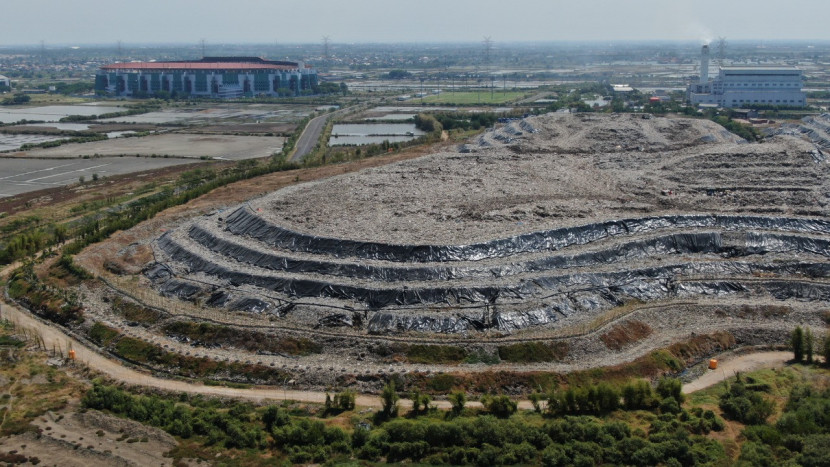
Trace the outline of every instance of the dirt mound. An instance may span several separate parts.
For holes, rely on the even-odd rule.
[[[704,144],[719,143],[741,143],[745,141],[714,123],[707,120],[654,117],[650,115],[624,114],[556,114],[531,120],[538,132],[535,138],[530,138],[522,145],[522,149],[532,151],[549,151],[575,153],[624,152],[628,151],[651,152],[677,149]]]

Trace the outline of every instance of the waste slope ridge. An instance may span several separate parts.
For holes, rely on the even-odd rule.
[[[294,186],[249,202],[252,209],[270,224],[314,236],[390,244],[429,245],[463,245],[535,231],[622,218],[672,214],[716,214],[830,217],[829,165],[816,162],[810,152],[816,147],[805,139],[786,136],[772,138],[762,143],[747,144],[710,120],[594,114],[589,115],[548,115],[528,118],[521,121],[533,127],[532,133],[514,121],[487,131],[481,138],[489,142],[487,147],[469,143],[420,158]]]
[[[781,234],[766,232],[747,232],[742,229],[734,229],[726,242],[720,232],[693,232],[662,235],[641,240],[631,236],[605,237],[616,240],[612,246],[569,255],[550,255],[548,249],[536,253],[532,259],[521,259],[521,255],[515,255],[507,265],[498,258],[482,261],[483,264],[464,262],[450,266],[445,262],[436,262],[415,264],[378,261],[354,263],[345,258],[336,258],[323,255],[299,255],[268,248],[257,248],[258,243],[217,235],[205,225],[212,219],[206,219],[191,226],[186,235],[176,232],[170,233],[182,241],[191,242],[222,257],[262,269],[300,274],[308,273],[329,276],[349,277],[354,279],[389,282],[471,279],[482,280],[549,270],[594,266],[669,255],[710,253],[729,257],[787,252],[830,256],[830,240],[812,236]]]
[[[830,240],[828,164],[815,158],[813,143],[784,135],[764,144],[744,144],[709,121],[631,116],[537,116],[500,126],[450,152],[287,188],[226,211],[205,216],[158,237],[153,244],[156,261],[145,268],[145,277],[160,294],[235,313],[258,314],[270,324],[303,328],[342,327],[356,333],[515,331],[536,326],[586,324],[615,307],[702,301],[733,306],[768,306],[776,302],[807,312],[821,310],[830,298]]]
[[[552,295],[573,292],[575,288],[581,290],[604,289],[610,294],[614,291],[626,296],[613,301],[619,304],[631,299],[649,301],[665,295],[671,288],[668,284],[679,277],[699,276],[718,277],[737,275],[752,276],[762,274],[770,274],[825,278],[830,270],[830,263],[814,263],[798,262],[783,264],[771,264],[727,261],[711,262],[693,262],[657,267],[630,269],[618,272],[588,272],[565,275],[548,275],[540,273],[532,276],[532,280],[521,280],[516,283],[492,284],[482,280],[479,285],[449,285],[446,281],[401,287],[395,284],[370,285],[343,278],[336,280],[324,280],[301,276],[288,276],[247,267],[229,267],[185,249],[166,234],[159,241],[159,246],[172,262],[185,265],[190,273],[203,273],[235,286],[249,285],[291,297],[322,297],[361,303],[372,310],[393,306],[432,304],[491,303],[498,299],[504,301],[534,299],[543,299]],[[201,290],[181,286],[179,281],[175,281],[175,289],[171,291],[165,277],[160,286],[169,294],[176,294],[188,298]]]
[[[717,228],[727,230],[773,230],[830,234],[830,222],[817,219],[785,218],[752,216],[696,215],[679,215],[624,219],[524,234],[512,237],[465,245],[400,245],[322,237],[296,232],[271,223],[259,216],[246,205],[232,212],[224,220],[226,228],[235,235],[248,236],[276,248],[292,251],[329,255],[336,257],[348,257],[403,262],[475,261],[490,258],[502,258],[524,253],[561,249],[568,246],[585,244],[612,236],[636,234],[662,229]]]

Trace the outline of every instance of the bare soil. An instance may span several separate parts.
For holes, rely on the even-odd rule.
[[[0,449],[6,452],[15,451],[24,455],[37,457],[43,465],[52,465],[85,467],[90,466],[171,466],[173,460],[162,455],[178,444],[173,437],[161,430],[144,425],[134,421],[119,418],[93,410],[82,412],[78,411],[79,407],[73,406],[59,412],[48,412],[33,423],[38,429],[39,433],[29,432],[0,440]]]

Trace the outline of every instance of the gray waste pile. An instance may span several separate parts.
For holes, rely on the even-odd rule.
[[[830,113],[824,113],[817,116],[804,117],[800,123],[796,124],[784,124],[777,128],[768,131],[768,134],[775,135],[789,135],[802,134],[805,136],[817,146],[817,154],[820,154],[820,158],[817,158],[816,162],[823,162],[825,159],[823,152],[830,150]]]
[[[787,135],[769,145],[740,143],[710,122],[624,116],[554,117],[509,121],[452,152],[291,187],[231,209],[198,218],[160,236],[153,244],[156,261],[146,266],[145,276],[160,294],[238,313],[267,314],[287,326],[342,328],[372,334],[416,332],[462,334],[494,330],[505,334],[540,326],[559,326],[573,318],[594,315],[627,304],[698,300],[762,304],[787,302],[825,307],[830,297],[830,220],[809,213],[824,211],[828,190],[804,144]],[[598,182],[586,182],[578,172],[563,175],[561,167],[591,171]],[[509,180],[519,166],[539,179]],[[768,173],[762,181],[741,180],[742,165],[753,178]],[[603,184],[616,190],[613,195],[590,191]],[[560,177],[553,189],[543,176]],[[670,179],[680,188],[664,189]],[[661,176],[661,186],[648,187]],[[522,156],[520,148],[536,148]],[[453,215],[459,209],[472,215]]]
[[[457,246],[364,244],[345,240],[311,237],[253,221],[257,216],[245,206],[220,219],[220,215],[209,216],[184,230],[166,233],[157,240],[158,257],[166,260],[149,266],[145,273],[162,294],[238,311],[285,314],[282,310],[290,304],[318,302],[328,310],[318,317],[321,326],[341,326],[354,310],[367,311],[366,332],[375,333],[410,331],[452,333],[496,329],[503,332],[552,323],[578,312],[596,312],[634,301],[646,302],[679,298],[756,294],[780,300],[828,301],[828,285],[816,282],[830,275],[830,224],[823,220],[748,216],[669,216],[622,220],[540,232],[478,244]],[[566,255],[567,250],[597,246],[586,251]],[[424,313],[418,310],[443,308],[454,311]],[[761,277],[787,277],[787,281],[757,279]],[[649,236],[667,231],[685,232]]]

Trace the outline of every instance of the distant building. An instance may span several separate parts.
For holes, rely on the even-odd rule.
[[[206,57],[200,60],[168,62],[139,62],[119,63],[102,66],[96,77],[95,86],[96,91],[118,96],[152,95],[155,91],[167,91],[173,95],[201,97],[227,98],[283,95],[287,93],[295,95],[317,87],[317,74],[314,68],[301,62],[274,61],[256,57]]]
[[[754,105],[802,107],[806,105],[806,95],[802,90],[802,71],[794,67],[721,67],[717,76],[711,79],[708,74],[709,58],[709,46],[703,46],[701,56],[701,71],[699,80],[690,84],[687,91],[688,100],[694,105],[702,105],[732,108]]]
[[[10,88],[11,86],[11,81],[8,77],[1,75],[0,76],[0,87],[4,87],[3,86]]]

